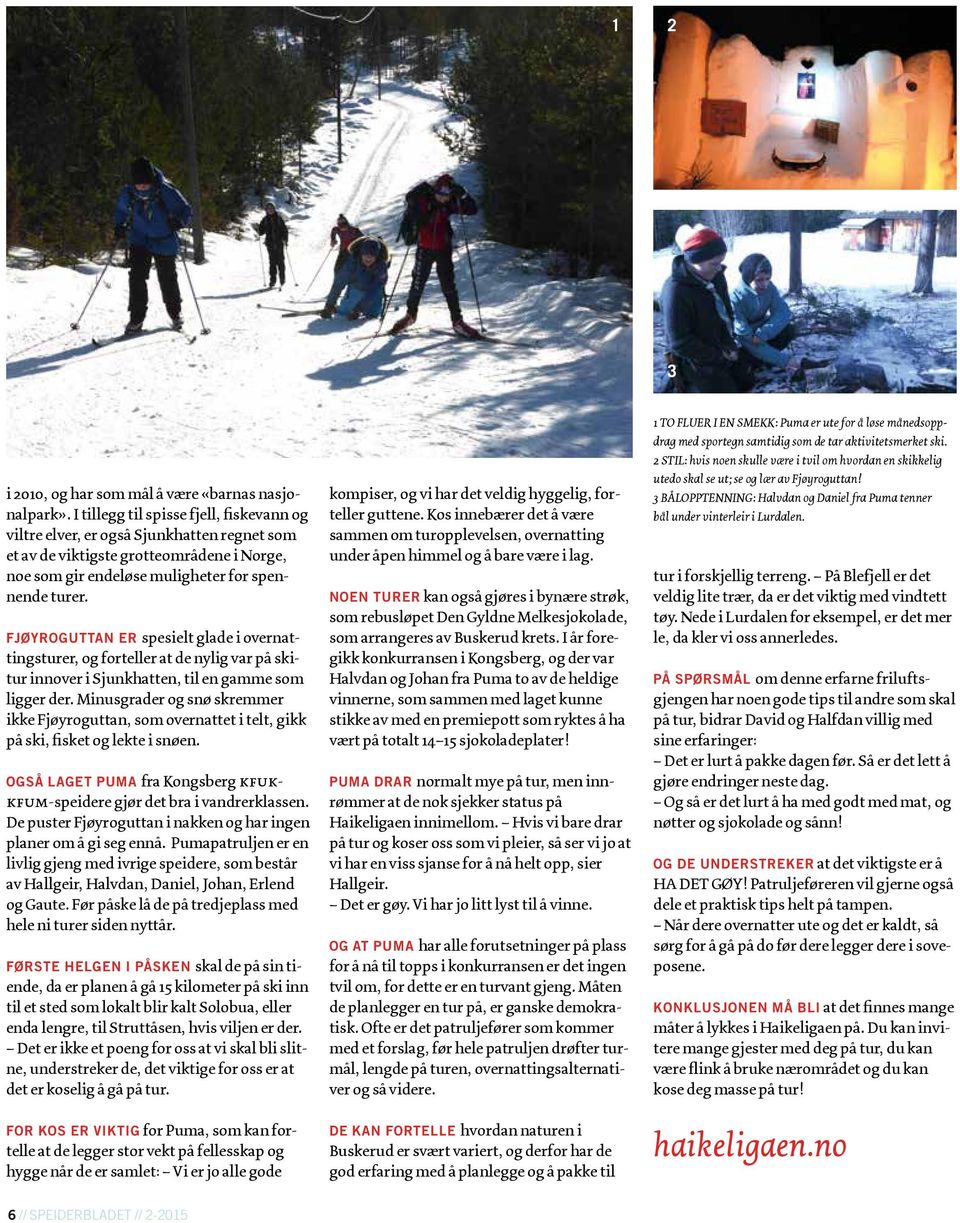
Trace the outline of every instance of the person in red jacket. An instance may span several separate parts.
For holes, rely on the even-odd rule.
[[[351,244],[363,234],[359,228],[351,225],[345,215],[341,214],[337,218],[336,225],[331,229],[330,244],[332,248],[339,240],[340,246],[335,262],[334,273],[338,273],[348,257]]]
[[[417,226],[417,246],[411,284],[406,305],[406,315],[391,328],[391,334],[397,334],[415,322],[420,301],[432,268],[436,265],[438,279],[449,310],[454,331],[464,336],[475,337],[481,334],[463,320],[455,280],[452,257],[453,235],[450,218],[454,215],[476,215],[477,204],[461,185],[457,184],[448,174],[443,174],[432,184],[422,182],[406,196],[407,213]]]

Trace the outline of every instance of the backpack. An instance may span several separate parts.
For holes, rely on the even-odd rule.
[[[415,199],[425,191],[429,193],[430,189],[428,184],[421,183],[405,196],[405,210],[401,221],[396,240],[401,241],[407,246],[416,244],[418,240],[420,221],[415,208]]]
[[[407,246],[416,244],[418,239],[419,225],[417,218],[408,203],[401,221],[396,241],[401,241]]]

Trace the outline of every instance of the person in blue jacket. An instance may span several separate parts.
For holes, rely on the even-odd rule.
[[[383,308],[389,252],[382,239],[362,236],[350,243],[348,257],[336,274],[321,316],[328,319],[337,313],[352,320],[362,317],[378,317]],[[338,309],[337,304],[343,294],[343,299]]]
[[[800,368],[800,360],[783,351],[795,336],[791,313],[772,281],[772,264],[763,254],[755,253],[747,256],[739,265],[741,279],[730,291],[730,301],[733,309],[735,334],[740,348],[755,366],[767,365],[792,373]]]
[[[114,214],[114,233],[117,243],[126,240],[129,254],[129,321],[125,329],[127,333],[141,331],[146,314],[148,302],[147,283],[152,262],[155,263],[162,296],[173,327],[179,330],[182,326],[182,304],[177,275],[177,257],[180,249],[177,231],[190,224],[192,217],[190,206],[181,194],[146,157],[138,157],[131,164],[130,181],[120,192]]]

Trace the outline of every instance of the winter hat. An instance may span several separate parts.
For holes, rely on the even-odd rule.
[[[130,184],[145,183],[153,183],[155,176],[155,170],[151,162],[145,157],[136,157],[131,164],[130,171]]]
[[[264,202],[265,209],[276,212],[276,207],[274,201],[270,199],[266,199]]]
[[[698,226],[681,242],[681,249],[683,257],[686,262],[699,264],[725,254],[727,250],[726,244],[717,232],[704,226]]]
[[[444,174],[436,179],[434,186],[434,192],[442,194],[452,194],[453,180],[449,174]]]
[[[347,218],[344,214],[339,214],[336,223],[337,227],[348,226],[349,222]]]
[[[767,257],[759,253],[752,253],[746,257],[738,267],[744,282],[749,285],[754,279],[758,272],[764,271],[772,275],[772,265]]]

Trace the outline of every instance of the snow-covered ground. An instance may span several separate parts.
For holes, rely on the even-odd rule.
[[[836,296],[840,305],[862,305],[874,315],[856,335],[800,335],[791,345],[791,352],[814,359],[851,360],[883,364],[893,388],[919,377],[941,383],[956,375],[956,257],[937,256],[934,266],[935,297],[909,297],[915,279],[917,259],[915,254],[843,250],[840,230],[834,229],[802,235],[802,273],[804,286],[822,299]],[[726,280],[731,288],[739,278],[738,266],[747,254],[761,252],[772,262],[774,283],[784,293],[789,277],[789,237],[787,233],[743,235],[735,238],[726,257]],[[655,297],[670,274],[676,249],[670,248],[653,253]],[[663,379],[662,315],[654,313],[654,386]],[[785,390],[782,378],[757,389]]]
[[[21,252],[8,266],[7,453],[25,457],[568,457],[628,456],[631,452],[631,327],[620,315],[630,309],[628,288],[612,276],[588,281],[550,280],[544,273],[545,260],[485,239],[482,214],[466,221],[485,327],[493,335],[537,343],[531,348],[468,342],[428,330],[449,327],[449,316],[434,275],[420,304],[420,330],[401,338],[378,338],[367,348],[354,337],[372,335],[377,324],[284,317],[276,307],[306,296],[300,308],[321,307],[333,276],[331,256],[307,295],[307,286],[329,251],[329,233],[339,211],[393,245],[407,189],[424,178],[449,170],[473,192],[481,187],[474,167],[455,165],[435,131],[449,118],[437,84],[384,83],[381,103],[374,84],[361,80],[345,114],[345,161],[335,163],[335,117],[327,116],[304,155],[304,176],[292,190],[274,193],[290,228],[289,252],[299,287],[288,277],[285,295],[262,293],[260,261],[249,222],[235,234],[205,234],[207,263],[188,267],[209,334],[191,344],[161,328],[166,318],[153,274],[145,335],[100,349],[90,339],[117,334],[127,319],[127,276],[122,269],[108,271],[77,333],[71,330],[101,267],[35,269]],[[466,319],[477,322],[467,261],[458,235],[457,280]],[[383,331],[403,310],[412,267],[412,247]],[[181,264],[180,277],[187,331],[200,330]],[[405,248],[395,247],[389,287],[393,287]],[[251,200],[250,223],[263,215]]]

